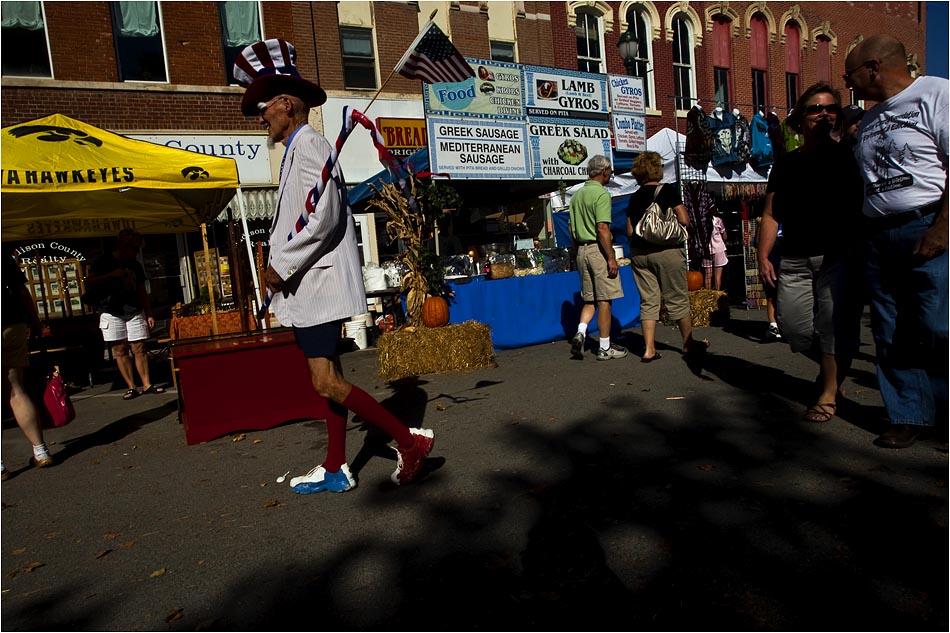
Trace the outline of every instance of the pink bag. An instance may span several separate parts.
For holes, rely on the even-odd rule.
[[[60,375],[58,366],[54,366],[53,374],[49,377],[44,395],[44,402],[49,415],[49,419],[53,427],[61,427],[66,425],[76,417],[75,410],[66,390],[64,382]]]

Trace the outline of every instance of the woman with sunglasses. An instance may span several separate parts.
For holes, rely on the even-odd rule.
[[[840,127],[841,104],[838,91],[828,83],[820,82],[804,90],[788,120],[789,125],[803,135],[803,145],[777,160],[769,176],[764,211],[759,233],[757,256],[760,275],[767,286],[777,285],[777,312],[779,326],[792,351],[806,353],[819,363],[819,372],[816,382],[819,392],[814,404],[806,410],[802,419],[812,422],[826,422],[836,414],[838,390],[857,345],[857,340],[850,333],[842,337],[840,315],[844,307],[845,266],[847,255],[856,246],[862,201],[860,173],[849,147],[834,140],[832,133]],[[776,272],[769,258],[780,223],[783,231],[780,272]]]

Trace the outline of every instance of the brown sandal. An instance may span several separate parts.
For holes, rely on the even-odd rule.
[[[804,421],[816,423],[821,423],[829,421],[835,416],[836,410],[836,403],[818,403],[808,408],[801,418]]]

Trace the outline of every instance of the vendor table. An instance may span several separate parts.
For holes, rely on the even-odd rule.
[[[509,349],[567,338],[575,333],[583,302],[580,296],[580,278],[576,271],[485,281],[478,277],[467,283],[455,282],[448,284],[455,295],[450,301],[450,323],[456,324],[474,320],[491,325],[493,346],[500,349]],[[640,315],[639,294],[630,266],[621,266],[619,272],[625,297],[612,301],[612,332],[615,336],[621,329],[637,324]],[[588,332],[597,333],[596,314]]]
[[[314,391],[305,357],[296,344],[293,330],[277,329],[232,336],[172,341],[171,352],[178,374],[179,412],[188,444],[192,445],[239,431],[268,429],[294,419],[319,419],[325,403]]]

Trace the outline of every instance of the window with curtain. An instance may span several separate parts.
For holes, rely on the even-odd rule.
[[[163,35],[160,17],[160,10],[157,2],[118,1],[110,2],[120,81],[137,81],[166,82],[168,78],[165,60]]]
[[[652,39],[650,23],[646,13],[641,7],[636,6],[628,9],[626,17],[628,25],[628,31],[637,39],[638,47],[636,58],[626,67],[629,75],[643,78],[645,108],[655,108],[653,101],[652,79],[649,75],[652,56]]]
[[[694,88],[693,65],[693,52],[692,35],[688,20],[681,16],[676,16],[672,22],[673,39],[672,37],[674,85],[676,96],[676,110],[688,110],[692,105],[695,94]]]
[[[785,27],[785,43],[786,95],[787,109],[793,108],[801,89],[800,79],[801,69],[801,31],[797,24],[789,22]]]
[[[760,14],[755,14],[751,19],[750,61],[752,70],[752,89],[753,105],[756,110],[765,110],[768,106],[768,26],[764,17]]]
[[[259,2],[235,1],[225,1],[218,4],[222,35],[222,43],[227,84],[236,84],[233,74],[233,65],[240,52],[247,46],[263,39],[261,26]]]
[[[515,46],[513,42],[500,41],[496,40],[490,40],[490,52],[492,60],[506,62],[515,62]]]
[[[372,29],[368,28],[341,26],[340,31],[343,70],[345,87],[352,88],[372,89],[377,87],[376,70],[376,65],[372,34]]]
[[[602,56],[601,17],[592,13],[578,11],[576,15],[576,33],[578,64],[578,70],[595,73],[601,73],[605,67]]]
[[[37,77],[52,77],[45,21],[41,2],[21,2],[5,1],[0,4],[0,18],[2,46],[2,76]]]
[[[820,36],[817,40],[816,60],[817,80],[824,81],[830,82],[832,77],[831,70],[830,40]]]
[[[713,19],[712,42],[712,52],[714,72],[713,74],[715,95],[716,101],[727,109],[731,100],[731,32],[732,23],[720,14]]]

